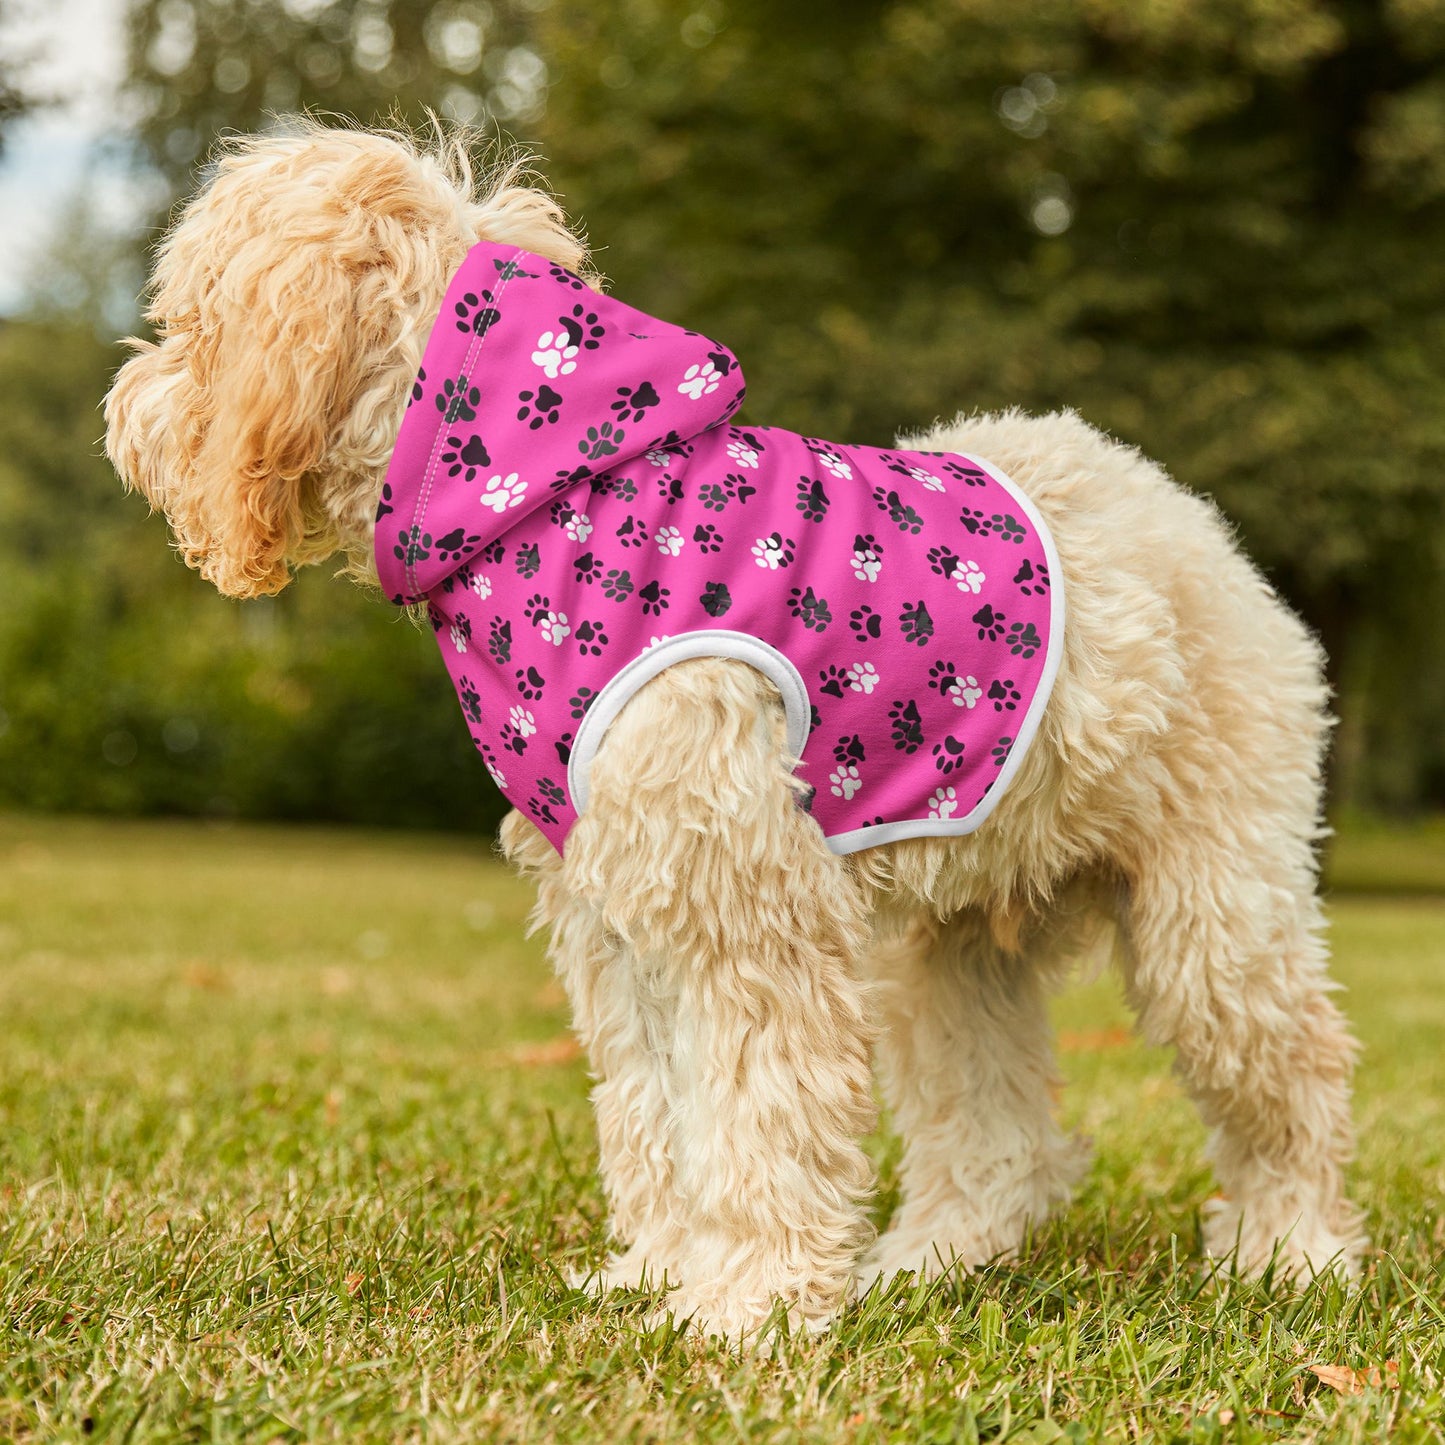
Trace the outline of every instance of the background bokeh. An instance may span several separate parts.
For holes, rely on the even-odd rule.
[[[277,598],[243,605],[218,598],[168,551],[163,524],[123,493],[99,451],[99,404],[135,316],[146,252],[173,201],[193,188],[219,131],[263,127],[298,107],[418,124],[426,106],[533,150],[616,290],[635,305],[723,338],[741,357],[751,385],[744,416],[871,445],[958,409],[1068,406],[1162,461],[1181,482],[1216,499],[1274,583],[1325,640],[1340,718],[1330,780],[1336,809],[1401,813],[1445,806],[1445,5],[1436,0],[557,0],[143,0],[128,10],[126,58],[87,169],[0,327],[0,803],[40,809],[330,819],[463,828],[495,822],[502,805],[474,758],[431,639],[320,567]],[[0,49],[0,178],[34,118],[75,103],[63,37]],[[16,22],[21,0],[0,0],[0,24]]]

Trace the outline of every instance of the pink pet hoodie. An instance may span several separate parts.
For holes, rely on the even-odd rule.
[[[740,366],[726,347],[593,292],[567,270],[515,247],[480,243],[453,278],[427,346],[390,465],[377,517],[376,556],[382,586],[397,605],[424,602],[474,741],[498,787],[560,850],[587,801],[588,769],[610,723],[641,685],[675,662],[709,655],[744,660],[778,685],[812,813],[835,852],[845,853],[899,838],[972,832],[998,802],[1037,729],[1063,646],[1061,580],[1052,541],[1033,506],[999,470],[978,457],[836,445],[768,427],[728,425],[745,392]]]

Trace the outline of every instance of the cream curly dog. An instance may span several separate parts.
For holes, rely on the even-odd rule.
[[[613,720],[591,763],[589,799],[561,854],[517,811],[502,828],[506,855],[538,880],[539,909],[594,1075],[602,1170],[618,1251],[595,1278],[601,1286],[667,1280],[671,1312],[732,1339],[758,1331],[780,1299],[798,1324],[822,1328],[862,1281],[1007,1257],[1033,1222],[1067,1199],[1086,1157],[1053,1121],[1047,993],[1106,921],[1117,921],[1125,983],[1145,1038],[1175,1048],[1179,1072],[1212,1131],[1211,1157],[1225,1198],[1208,1218],[1206,1246],[1256,1273],[1276,1256],[1288,1271],[1354,1270],[1364,1241],[1341,1179],[1351,1148],[1349,1085],[1354,1047],[1332,999],[1316,881],[1326,700],[1317,645],[1237,550],[1217,513],[1138,454],[1068,415],[961,417],[904,445],[987,458],[1025,494],[1053,537],[1069,607],[1057,676],[1032,744],[987,823],[965,836],[910,837],[839,857],[804,807],[778,686],[748,662],[720,656],[679,661],[642,686]],[[428,150],[396,136],[303,125],[287,134],[233,142],[159,248],[150,311],[158,341],[136,343],[106,402],[108,452],[122,478],[166,513],[185,560],[229,596],[250,597],[284,588],[294,567],[340,555],[355,578],[376,583],[373,533],[385,476],[419,366],[450,281],[479,238],[581,272],[586,255],[551,200],[512,171],[479,188],[456,141]],[[904,1144],[900,1210],[876,1241],[866,1214],[873,1174],[860,1142],[874,1126],[873,1055]]]

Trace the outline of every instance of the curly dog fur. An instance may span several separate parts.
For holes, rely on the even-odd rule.
[[[666,1280],[670,1311],[730,1339],[757,1332],[780,1299],[798,1324],[821,1328],[863,1280],[977,1264],[1015,1251],[1027,1227],[1067,1198],[1086,1156],[1054,1123],[1047,993],[1112,918],[1128,994],[1146,1039],[1175,1048],[1179,1072],[1212,1131],[1211,1157],[1225,1196],[1208,1218],[1206,1245],[1248,1272],[1353,1270],[1364,1242],[1341,1180],[1351,1148],[1349,1086],[1354,1047],[1332,999],[1315,878],[1327,709],[1318,646],[1239,552],[1214,508],[1069,412],[1032,418],[1012,411],[940,424],[905,445],[986,455],[1026,490],[1054,535],[1071,597],[1065,655],[1037,740],[989,822],[965,838],[912,839],[839,858],[803,810],[773,685],[736,660],[684,661],[646,685],[613,726],[592,770],[592,799],[561,856],[516,812],[502,828],[505,853],[538,882],[538,908],[594,1074],[602,1172],[618,1251],[594,1277],[601,1286]],[[286,134],[233,141],[158,250],[150,310],[157,341],[136,343],[107,400],[108,451],[122,477],[167,514],[185,560],[232,597],[279,591],[296,566],[339,555],[357,580],[373,579],[371,521],[407,394],[449,279],[476,239],[512,242],[579,270],[586,254],[554,203],[515,167],[479,186],[461,145],[304,124]],[[860,1142],[874,1125],[873,1056],[904,1143],[901,1206],[875,1241],[865,1213],[873,1176]]]

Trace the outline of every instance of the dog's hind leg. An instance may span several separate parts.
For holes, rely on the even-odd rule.
[[[623,1086],[637,1133],[629,1153],[648,1160],[649,1184],[666,1195],[653,1214],[665,1219],[670,1312],[703,1330],[737,1340],[758,1331],[781,1299],[795,1325],[821,1327],[849,1295],[856,1256],[870,1236],[864,1207],[872,1172],[859,1142],[874,1123],[866,1010],[854,962],[866,938],[864,900],[848,866],[828,851],[819,829],[800,807],[775,692],[756,670],[735,661],[697,660],[676,664],[644,687],[613,724],[591,767],[589,805],[568,839],[564,872],[570,891],[594,908],[603,930],[621,945],[594,1014],[629,1021],[640,1041],[624,1065],[648,1076]]]
[[[881,942],[872,955],[883,1021],[878,1051],[885,1096],[904,1144],[900,1208],[861,1271],[860,1284],[911,1270],[933,1275],[955,1266],[971,1268],[1015,1252],[1030,1221],[1039,1221],[1067,1198],[1087,1162],[1087,1146],[1061,1132],[1052,1115],[1054,1064],[1046,998],[1051,974],[1060,970],[1046,951],[1000,948],[982,912],[966,911],[943,923],[919,920],[899,939]]]

